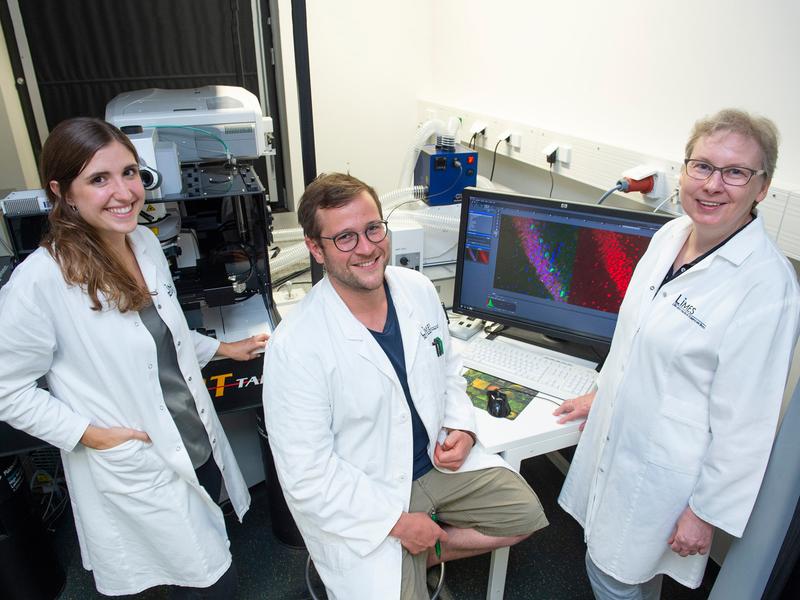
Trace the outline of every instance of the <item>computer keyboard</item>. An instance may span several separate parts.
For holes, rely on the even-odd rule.
[[[472,340],[463,356],[465,366],[469,367],[554,396],[563,400],[586,393],[590,390],[597,376],[597,372],[592,369],[571,363],[548,355],[533,346],[528,348],[511,343],[483,338]]]

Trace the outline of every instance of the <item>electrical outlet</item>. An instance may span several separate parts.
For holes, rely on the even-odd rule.
[[[509,142],[512,147],[513,148],[518,151],[521,150],[522,135],[515,132],[509,133]]]
[[[653,190],[643,195],[651,200],[660,201],[664,200],[669,196],[670,191],[666,176],[664,172],[658,169],[653,175],[654,177],[654,181]]]
[[[487,125],[484,121],[476,120],[471,124],[469,131],[470,135],[475,134],[478,136],[486,136]]]
[[[654,175],[656,175],[659,170],[656,166],[640,164],[622,172],[622,176],[636,181],[640,181]]]
[[[558,160],[561,165],[565,167],[569,166],[571,162],[571,152],[572,148],[568,145],[560,145],[558,153]]]
[[[551,164],[555,163],[559,156],[559,150],[560,148],[558,143],[554,142],[547,145],[542,151],[545,156],[547,163]]]
[[[626,170],[621,175],[635,181],[640,181],[649,177],[653,177],[653,189],[649,192],[642,194],[647,198],[652,200],[659,201],[666,199],[669,194],[669,188],[664,170],[658,166],[641,164]]]

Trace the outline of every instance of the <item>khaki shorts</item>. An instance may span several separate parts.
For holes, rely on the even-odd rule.
[[[532,533],[547,526],[548,522],[538,497],[519,474],[506,468],[497,467],[462,473],[442,473],[433,469],[412,483],[409,512],[436,512],[441,522],[457,528],[470,528],[488,536],[499,537],[517,536]],[[427,553],[412,555],[404,549],[403,554],[401,596],[403,600],[427,599],[426,572]]]

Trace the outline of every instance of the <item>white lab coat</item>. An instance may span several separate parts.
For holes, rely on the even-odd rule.
[[[691,230],[691,221],[686,216],[668,223],[656,235],[636,269],[623,302],[610,353],[598,379],[598,392],[558,502],[583,525],[589,553],[596,565],[622,583],[637,584],[663,572],[690,588],[700,585],[708,555],[681,557],[670,549],[666,542],[687,503],[699,517],[735,536],[741,536],[755,500],[770,453],[791,356],[798,335],[798,285],[794,270],[767,236],[759,217],[716,252],[657,290]]]
[[[388,535],[401,513],[408,510],[412,480],[412,427],[409,407],[392,365],[370,332],[352,315],[326,277],[281,323],[270,340],[265,361],[264,396],[267,429],[279,478],[291,510],[331,599],[400,598],[402,548],[399,540]],[[430,457],[440,430],[445,427],[476,431],[473,408],[466,394],[460,359],[451,347],[445,315],[432,284],[423,275],[407,269],[387,267],[386,275],[401,329],[410,392],[430,440]],[[460,471],[467,471],[507,464],[475,445]],[[445,352],[438,358],[434,339],[441,338]]]
[[[41,247],[20,265],[0,293],[0,420],[60,447],[85,569],[93,570],[97,589],[107,595],[131,594],[161,583],[202,587],[211,585],[231,564],[223,513],[199,484],[177,428],[164,402],[158,378],[155,342],[135,311],[122,314],[116,309],[91,310],[89,296],[78,287],[67,285],[55,260]],[[234,508],[240,519],[249,507],[249,494],[204,383],[200,369],[215,353],[219,343],[189,330],[174,291],[168,267],[155,235],[140,226],[128,236],[149,290],[157,290],[156,308],[173,335],[180,369],[193,395]],[[94,450],[77,443],[90,423],[101,427],[122,426],[148,432],[153,445],[133,440],[107,450]],[[37,388],[36,379],[45,374],[50,392]]]

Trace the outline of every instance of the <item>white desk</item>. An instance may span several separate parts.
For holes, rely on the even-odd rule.
[[[580,434],[578,430],[579,422],[571,422],[560,426],[551,412],[557,407],[549,402],[534,399],[513,421],[490,416],[485,410],[475,408],[478,425],[478,439],[489,452],[498,453],[515,469],[519,470],[522,460],[551,452],[577,444]],[[493,551],[491,556],[487,600],[503,600],[509,554],[510,549],[506,547]]]
[[[580,435],[579,428],[580,422],[558,424],[552,413],[557,405],[541,399],[533,399],[514,420],[492,417],[485,410],[475,408],[477,423],[477,435],[480,442],[488,452],[500,454],[514,469],[519,470],[522,460],[551,452],[577,444]],[[503,600],[509,553],[509,547],[492,551],[487,596],[487,600]],[[462,351],[466,342],[453,339],[456,350]]]

